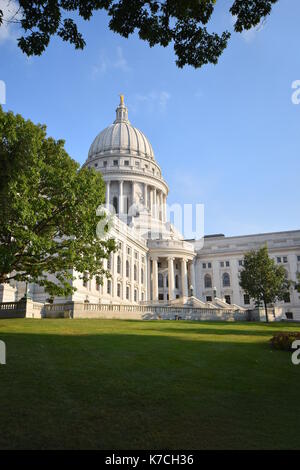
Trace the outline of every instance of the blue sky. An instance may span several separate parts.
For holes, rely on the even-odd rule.
[[[6,82],[7,102],[3,109],[20,113],[35,122],[45,123],[51,136],[65,139],[67,152],[81,164],[85,161],[89,147],[97,133],[114,120],[119,92],[124,93],[131,122],[143,131],[151,142],[157,159],[170,188],[169,203],[205,203],[205,233],[224,233],[228,235],[299,229],[300,195],[300,162],[299,155],[300,133],[300,106],[292,104],[292,82],[300,79],[299,21],[300,0],[281,0],[262,28],[242,35],[234,33],[229,46],[216,66],[206,66],[198,70],[189,67],[177,69],[172,47],[164,49],[160,47],[150,48],[135,35],[127,40],[109,31],[107,14],[99,12],[89,23],[80,23],[87,45],[83,51],[75,51],[73,47],[58,40],[52,40],[50,47],[41,57],[27,58],[16,46],[16,30],[0,30],[0,79]],[[232,18],[224,10],[224,4],[229,6],[233,1],[219,3],[214,16],[215,31],[232,30]]]

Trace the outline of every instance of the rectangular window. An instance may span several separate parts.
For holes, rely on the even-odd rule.
[[[300,255],[297,256],[297,261],[300,262]]]
[[[289,292],[285,294],[283,299],[285,303],[290,303],[290,293]]]
[[[245,305],[249,305],[250,303],[250,298],[248,294],[245,294],[244,297],[244,303]]]
[[[208,264],[208,268],[211,269],[212,267],[212,265],[210,261]]]
[[[127,160],[125,161],[124,162],[124,166],[129,166],[129,161]]]
[[[285,255],[283,258],[283,263],[287,263],[288,261],[287,257]]]
[[[281,257],[277,257],[277,263],[281,263]]]
[[[206,301],[208,302],[212,302],[212,296],[206,296]]]
[[[163,301],[164,299],[164,294],[160,293],[158,297],[159,301]]]
[[[239,266],[243,266],[244,265],[244,261],[243,260],[239,260]]]
[[[230,295],[225,295],[225,302],[230,305],[231,303],[231,299]]]
[[[203,269],[206,269],[206,263],[203,263],[202,265]]]
[[[113,166],[118,166],[118,160],[114,160],[113,162]]]
[[[103,167],[107,167],[107,161],[104,161],[103,163]]]
[[[224,261],[221,261],[220,264],[220,265],[223,269],[224,265]]]
[[[226,267],[229,267],[230,266],[230,262],[228,261],[226,261]]]

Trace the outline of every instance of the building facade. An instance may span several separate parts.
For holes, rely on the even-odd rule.
[[[85,283],[78,275],[74,283],[76,290],[70,300],[94,303],[169,303],[184,302],[189,298],[194,297],[199,305],[207,306],[219,304],[217,306],[237,305],[246,309],[254,307],[253,303],[241,289],[239,285],[239,272],[243,266],[244,253],[267,244],[270,254],[276,262],[284,265],[290,280],[296,281],[297,274],[300,270],[300,231],[295,231],[232,237],[221,235],[205,236],[203,241],[187,240],[167,221],[167,200],[169,189],[157,162],[151,145],[146,136],[129,122],[127,108],[121,95],[121,101],[116,110],[116,118],[113,124],[109,126],[97,135],[89,150],[88,157],[84,165],[101,172],[106,184],[106,208],[110,214],[114,214],[110,233],[117,241],[118,249],[104,265],[111,273],[111,279],[104,279],[102,285],[98,285],[95,279],[90,279]],[[24,294],[24,285],[0,286],[0,301],[19,300]],[[281,305],[286,311],[292,311],[300,318],[300,303],[299,294],[292,288],[290,294]],[[34,300],[45,301],[47,296],[39,286],[31,285],[28,290]]]

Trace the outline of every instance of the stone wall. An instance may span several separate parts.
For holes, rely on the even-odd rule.
[[[181,307],[138,305],[122,305],[100,304],[95,304],[76,302],[71,302],[66,304],[60,304],[46,305],[44,309],[44,317],[49,318],[59,318],[104,319],[159,320],[175,320],[180,319],[184,320],[207,321],[248,321],[248,314],[243,311],[234,310],[197,308],[187,307]]]
[[[44,304],[40,303],[27,299],[27,301],[12,302],[8,302],[0,303],[0,319],[21,318],[34,318],[41,319],[43,314]]]

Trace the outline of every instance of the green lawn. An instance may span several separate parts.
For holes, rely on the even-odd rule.
[[[0,320],[0,340],[5,340],[7,347],[7,364],[0,367],[0,448],[33,448],[166,449],[215,449],[300,448],[300,366],[292,366],[290,353],[271,350],[268,343],[273,333],[280,330],[300,330],[300,324],[274,324],[208,323],[161,321],[146,322],[106,320]]]

